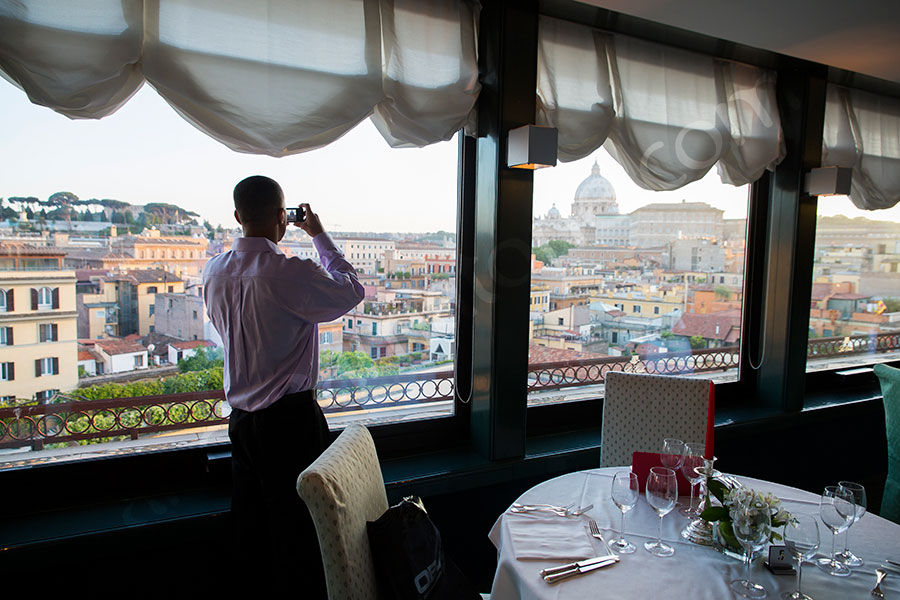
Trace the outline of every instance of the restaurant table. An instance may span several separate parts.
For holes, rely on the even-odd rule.
[[[498,551],[498,564],[492,587],[491,600],[558,600],[596,598],[622,599],[718,599],[739,597],[731,591],[730,582],[745,577],[745,564],[710,547],[696,545],[681,538],[680,532],[689,521],[675,509],[664,517],[661,537],[676,548],[674,556],[662,558],[650,554],[643,547],[644,541],[657,539],[658,517],[641,493],[637,506],[626,514],[625,535],[636,547],[635,553],[621,555],[620,563],[552,584],[545,583],[540,574],[541,569],[561,565],[572,560],[517,560],[517,554],[528,554],[527,549],[516,547],[527,518],[537,513],[514,514],[507,510],[496,522],[489,535]],[[830,576],[808,561],[802,568],[802,591],[816,600],[858,598],[871,598],[870,592],[875,582],[875,569],[888,558],[900,563],[900,526],[867,512],[850,530],[850,549],[866,561],[862,567],[855,568],[849,577]],[[546,503],[561,506],[594,504],[582,517],[557,517],[541,511],[544,517],[565,521],[578,520],[595,557],[606,552],[601,542],[589,536],[588,519],[596,520],[606,541],[618,535],[622,514],[609,497],[613,474],[629,467],[612,467],[572,473],[546,481],[525,492],[516,502],[524,504]],[[772,492],[780,498],[788,512],[818,515],[818,496],[798,489],[746,477],[736,477],[742,484],[755,490]],[[796,575],[774,575],[757,559],[751,567],[751,580],[764,586],[772,599],[780,599],[782,592],[796,590]],[[891,572],[881,586],[886,598],[900,599],[900,574]],[[819,521],[821,540],[819,556],[831,553],[832,533]],[[838,551],[843,550],[844,538],[842,533],[837,539]],[[687,504],[689,496],[680,496],[679,503]],[[572,544],[584,546],[584,540],[578,538]],[[581,531],[575,526],[576,538]]]

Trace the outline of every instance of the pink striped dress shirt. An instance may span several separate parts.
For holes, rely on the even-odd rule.
[[[341,316],[360,302],[365,294],[354,269],[335,245],[328,234],[323,232],[313,238],[322,266],[311,260],[285,256],[273,242],[263,237],[241,237],[235,241],[232,249],[208,260],[203,272],[203,294],[210,320],[225,344],[224,388],[227,401],[233,407],[252,412],[269,406],[284,395],[315,388],[318,374],[318,323],[331,321]]]

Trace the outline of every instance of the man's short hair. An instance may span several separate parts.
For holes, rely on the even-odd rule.
[[[283,197],[283,192],[279,184],[272,179],[264,176],[256,175],[248,177],[241,181],[235,186],[233,194],[234,204],[242,222],[265,221],[274,220],[274,213],[282,207]]]

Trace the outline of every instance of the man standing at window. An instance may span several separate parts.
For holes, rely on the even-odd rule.
[[[312,598],[325,597],[325,586],[315,530],[307,510],[295,491],[297,477],[328,445],[328,426],[314,396],[318,370],[318,343],[317,324],[338,318],[361,301],[365,294],[354,269],[335,245],[307,204],[301,205],[306,218],[294,224],[311,236],[323,266],[311,260],[285,256],[277,246],[288,226],[283,192],[277,182],[264,176],[249,176],[234,188],[235,218],[242,227],[244,236],[236,240],[231,250],[209,260],[203,272],[203,294],[210,319],[225,345],[224,391],[232,410],[229,426],[232,449],[233,500],[231,513],[237,529],[238,546],[235,566],[253,574],[254,580],[267,585],[302,575],[304,592]]]

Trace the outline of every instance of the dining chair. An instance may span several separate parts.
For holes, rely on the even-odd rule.
[[[320,544],[329,600],[377,600],[378,595],[375,571],[366,530],[366,522],[376,520],[389,508],[380,466],[372,437],[365,427],[354,424],[347,427],[338,437],[298,478],[297,491],[310,510]]]
[[[712,455],[714,431],[714,387],[712,381],[705,379],[618,372],[613,371],[605,373],[605,395],[603,410],[600,467],[631,465],[633,452],[659,452],[664,438],[674,438],[705,443],[707,456]]]
[[[873,369],[879,379],[882,391],[885,417],[888,463],[888,469],[880,512],[880,516],[900,524],[900,369],[883,364],[876,364]]]

